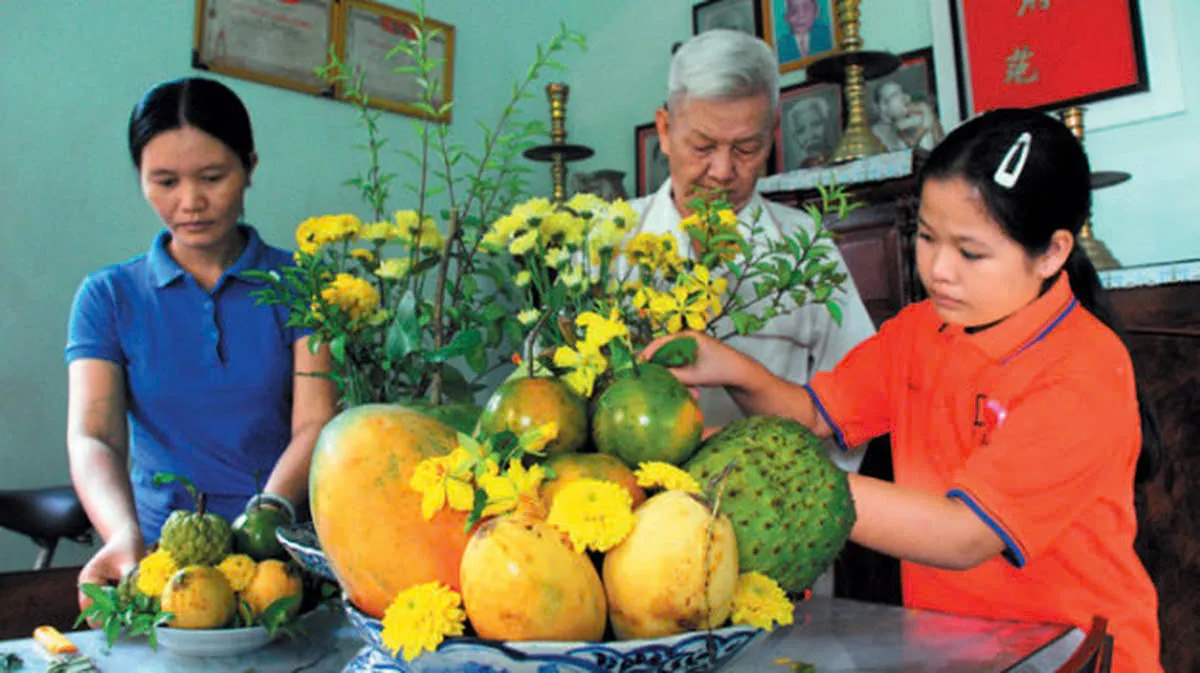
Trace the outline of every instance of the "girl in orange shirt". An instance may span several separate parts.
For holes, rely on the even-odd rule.
[[[1140,403],[1130,359],[1091,262],[1076,241],[1091,207],[1090,168],[1080,144],[1063,124],[1039,112],[999,109],[964,123],[935,148],[922,170],[916,268],[930,299],[907,307],[837,365],[802,387],[774,376],[755,361],[700,333],[697,363],[674,371],[686,385],[725,386],[747,414],[773,414],[797,419],[819,435],[853,447],[878,434],[892,433],[895,484],[851,473],[850,484],[858,515],[851,540],[900,559],[905,605],[992,618],[1067,623],[1088,629],[1093,615],[1107,616],[1114,639],[1114,672],[1160,672],[1156,590],[1135,553],[1134,480],[1152,475],[1159,451],[1157,427],[1148,407]],[[647,357],[670,337],[650,344]]]

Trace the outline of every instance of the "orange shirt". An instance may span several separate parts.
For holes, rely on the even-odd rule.
[[[808,388],[842,445],[854,446],[890,431],[896,483],[962,500],[1008,545],[1005,553],[964,572],[943,570],[908,562],[901,562],[904,601],[907,606],[991,618],[1074,624],[1086,631],[1095,613],[1107,617],[1114,640],[1114,673],[1160,672],[1156,590],[1133,548],[1136,529],[1133,480],[1142,438],[1130,355],[1116,335],[1076,302],[1064,273],[1042,297],[1000,323],[973,334],[942,322],[929,301],[909,306],[849,354],[832,372],[816,374]]]

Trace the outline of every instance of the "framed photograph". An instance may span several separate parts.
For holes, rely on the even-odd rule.
[[[651,122],[635,126],[635,151],[636,171],[635,196],[643,196],[656,191],[669,178],[670,172],[668,157],[662,152],[655,122]]]
[[[867,117],[872,131],[880,140],[888,151],[915,149],[931,150],[944,136],[939,117],[932,52],[929,47],[901,54],[901,67],[889,75],[866,82]]]
[[[693,7],[693,33],[698,34],[716,28],[732,29],[759,37],[763,36],[761,8],[760,0],[707,0]]]
[[[804,68],[821,56],[837,48],[841,37],[835,0],[761,0],[761,10],[764,26],[763,39],[775,49],[781,73]]]
[[[407,55],[394,49],[398,43],[417,37],[412,27],[420,22],[415,14],[370,0],[343,0],[345,7],[339,30],[338,52],[341,58],[364,70],[366,91],[371,106],[407,115],[450,122],[450,110],[441,116],[431,115],[417,107],[422,92],[415,73],[404,71],[415,62]],[[435,109],[453,99],[453,76],[455,27],[425,16],[426,28],[437,33],[430,39],[428,56],[441,62],[441,67],[432,78],[441,84],[432,104]],[[343,99],[345,95],[339,86],[336,96]]]
[[[196,0],[192,58],[194,68],[313,94],[328,95],[332,93],[329,86],[313,71],[326,63],[330,45],[335,38],[338,4],[335,0],[294,0],[284,3],[277,0]]]
[[[776,145],[776,172],[782,173],[824,165],[834,153],[840,140],[843,127],[843,114],[841,88],[840,84],[823,82],[804,82],[781,89],[780,94],[781,120]]]
[[[942,0],[949,3],[955,48],[960,110],[964,119],[998,107],[1021,107],[1048,110],[1083,104],[1149,90],[1138,0],[1094,0],[1084,3],[1053,2],[1049,0],[1016,0],[1001,3]]]

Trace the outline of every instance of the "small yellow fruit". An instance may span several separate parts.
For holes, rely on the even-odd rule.
[[[618,639],[652,638],[720,626],[729,616],[738,574],[738,552],[732,524],[723,514],[713,521],[709,506],[701,497],[682,491],[665,491],[650,498],[634,512],[635,524],[631,534],[604,556],[603,577],[613,630]]]
[[[260,615],[276,601],[286,597],[302,595],[303,585],[300,573],[292,564],[273,559],[268,559],[258,563],[253,577],[240,595],[247,604],[255,617]],[[289,611],[290,616],[296,614],[299,608],[299,601]]]
[[[234,593],[226,577],[218,569],[208,566],[188,566],[175,573],[168,582],[162,594],[161,609],[174,615],[168,625],[175,628],[192,629],[212,629],[224,627],[234,616],[237,604]]]

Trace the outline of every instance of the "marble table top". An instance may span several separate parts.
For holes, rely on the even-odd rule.
[[[1049,672],[1066,660],[1084,636],[1080,631],[1055,625],[990,621],[826,597],[815,597],[797,605],[795,625],[776,630],[722,670],[731,673],[767,672],[792,673],[794,664],[814,664],[816,673],[835,673],[845,671],[975,673],[1009,671],[1015,673]],[[303,618],[307,637],[297,641],[280,640],[260,650],[231,657],[190,657],[164,649],[152,653],[144,640],[121,641],[109,650],[100,631],[72,632],[69,636],[102,673],[311,673],[340,673],[362,645],[340,612],[321,610]],[[28,672],[44,670],[44,660],[31,639],[0,641],[0,652],[20,655]]]

